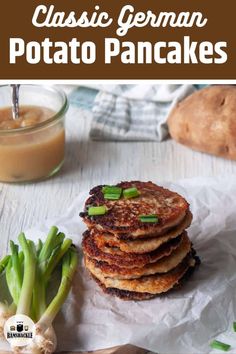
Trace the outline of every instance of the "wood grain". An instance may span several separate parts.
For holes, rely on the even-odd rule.
[[[82,352],[57,352],[57,354],[100,354],[148,354],[148,351],[144,349],[139,348],[131,345],[125,345],[123,346],[115,347],[108,349],[100,350],[96,351]],[[8,354],[11,352],[7,351],[0,351],[0,354]]]
[[[148,354],[148,351],[144,349],[140,348],[130,345],[123,345],[125,346],[121,346],[108,349],[95,351],[85,352],[81,352],[75,353],[78,354]],[[66,354],[75,354],[74,352],[72,353],[63,353]]]

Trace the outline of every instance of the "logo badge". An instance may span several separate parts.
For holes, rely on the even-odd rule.
[[[35,325],[31,318],[27,316],[23,315],[14,315],[7,320],[4,326],[4,334],[7,341],[13,346],[19,346],[19,347],[28,345],[33,339],[35,335]]]

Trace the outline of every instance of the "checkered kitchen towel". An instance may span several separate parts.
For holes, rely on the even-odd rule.
[[[197,88],[193,85],[188,84],[182,85],[169,84],[155,85],[135,84],[137,85],[128,84],[130,85],[93,85],[91,88],[99,90],[94,100],[92,109],[93,117],[90,132],[90,137],[95,140],[140,141],[162,141],[168,136],[168,130],[166,122],[169,112],[176,103],[195,91]],[[73,101],[79,101],[79,95],[76,99],[74,95]],[[91,103],[91,92],[90,94],[90,105]]]

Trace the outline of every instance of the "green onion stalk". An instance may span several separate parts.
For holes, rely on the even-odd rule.
[[[0,305],[0,338],[3,338],[4,336],[4,327],[5,323],[8,319],[9,318],[15,314],[16,307],[15,309],[14,303],[9,306],[10,305],[6,302],[1,302]],[[2,274],[5,270],[11,257],[9,256],[5,256],[4,258],[0,260],[0,274]]]
[[[51,229],[44,244],[40,239],[37,245],[32,241],[26,239],[25,235],[21,233],[18,238],[21,249],[12,241],[10,243],[11,255],[3,258],[0,262],[0,273],[5,272],[8,289],[12,299],[11,305],[3,304],[0,307],[0,334],[3,330],[5,322],[10,316],[17,314],[23,314],[32,318],[35,322],[36,335],[33,341],[28,345],[24,347],[12,347],[13,353],[36,354],[50,354],[55,351],[57,343],[56,336],[52,325],[53,321],[60,310],[70,291],[72,284],[73,277],[77,267],[78,257],[76,249],[72,244],[72,240],[65,238],[65,234],[58,232],[58,228],[54,226]],[[52,275],[56,268],[61,269],[61,281],[57,292],[54,298],[47,304],[47,291]]]
[[[0,263],[0,270],[1,274],[5,269],[6,280],[9,292],[12,298],[12,302],[10,305],[6,302],[0,306],[1,307],[0,314],[0,336],[3,337],[4,326],[7,319],[16,314],[17,306],[19,301],[22,284],[23,278],[23,264],[24,256],[23,251],[19,252],[19,246],[12,241],[10,243],[11,255],[5,256]]]
[[[10,294],[13,300],[10,306],[6,301],[0,304],[0,337],[4,336],[3,331],[4,333],[4,327],[6,320],[16,313],[17,304],[19,299],[19,294],[21,289],[22,281],[22,276],[21,267],[23,259],[23,252],[18,253],[19,247],[12,242],[14,241],[10,241],[10,246],[12,254],[4,257],[0,262],[0,272],[1,274],[5,271],[6,280]]]
[[[57,342],[56,336],[52,325],[54,320],[56,316],[60,310],[68,295],[70,291],[72,284],[73,277],[77,267],[78,258],[76,249],[72,246],[68,251],[63,257],[62,262],[62,268],[61,281],[57,293],[50,303],[47,307],[35,326],[36,331],[36,335],[33,341],[26,347],[22,350],[21,348],[15,348],[15,353],[34,354],[51,354],[56,350]]]
[[[38,347],[41,348],[43,353],[48,354],[53,353],[56,348],[56,338],[55,333],[53,329],[52,324],[56,316],[60,310],[68,295],[70,291],[72,284],[73,277],[75,273],[77,266],[78,261],[77,252],[75,248],[71,247],[68,252],[64,256],[62,262],[62,272],[60,285],[57,293],[54,298],[50,303],[43,314],[39,320],[36,324],[36,333],[35,342]]]
[[[36,273],[35,287],[34,288],[33,297],[34,318],[37,322],[46,309],[46,291],[50,277],[56,267],[70,247],[73,242],[69,239],[65,239],[65,235],[62,233],[58,233],[58,228],[54,226],[51,229],[44,244],[42,244],[40,251],[38,254],[38,261]]]

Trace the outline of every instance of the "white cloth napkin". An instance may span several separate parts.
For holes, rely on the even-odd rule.
[[[100,85],[92,87],[100,90],[95,100],[93,108],[93,118],[91,126],[90,135],[91,139],[99,140],[154,141],[162,141],[168,136],[168,130],[166,122],[170,111],[176,103],[195,91],[197,89],[192,85],[188,84],[182,85],[167,84],[159,85],[149,85],[141,84],[131,85]]]

